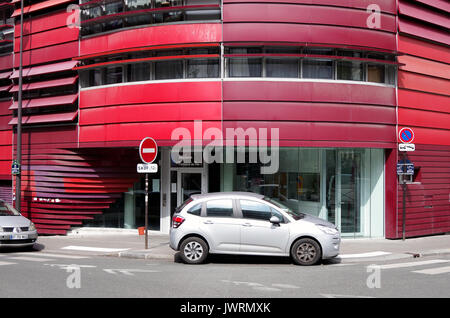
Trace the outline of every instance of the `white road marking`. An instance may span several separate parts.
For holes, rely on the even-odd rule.
[[[86,265],[68,264],[42,264],[44,265],[52,267],[59,267],[60,269],[64,269],[81,268],[95,268],[98,266],[92,265]]]
[[[52,259],[40,258],[27,257],[23,256],[24,257],[12,257],[9,259],[16,260],[20,260],[36,262],[46,262],[53,261]]]
[[[443,260],[437,259],[435,260],[420,261],[412,262],[408,262],[391,264],[381,265],[377,265],[377,268],[384,269],[390,269],[401,268],[419,266],[435,264],[444,263],[449,262],[450,260]]]
[[[150,270],[138,269],[104,269],[102,270],[110,274],[117,275],[118,273],[123,274],[129,276],[134,276],[134,274],[132,274],[136,272],[141,273],[156,273],[161,271]]]
[[[85,251],[98,252],[116,252],[128,250],[128,248],[105,248],[95,247],[77,246],[67,246],[60,249],[69,250]]]
[[[444,266],[446,267],[441,267],[429,269],[420,270],[416,271],[411,271],[414,273],[426,274],[431,275],[441,274],[446,273],[450,273],[450,266]]]
[[[8,262],[0,262],[0,266],[7,265],[11,265],[16,264],[18,263]]]
[[[20,255],[25,255],[43,257],[63,258],[68,259],[81,259],[90,258],[87,256],[82,256],[72,255],[62,254],[44,253],[38,252],[40,253],[31,253],[33,254],[27,253],[14,253]]]
[[[374,298],[376,297],[368,296],[352,295],[334,294],[319,294],[326,298]]]
[[[371,252],[355,254],[346,254],[338,255],[337,258],[345,259],[346,258],[365,258],[381,256],[393,254],[389,252],[378,251],[374,251],[376,252]]]

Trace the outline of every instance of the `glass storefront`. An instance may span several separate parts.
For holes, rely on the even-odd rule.
[[[382,237],[384,233],[384,190],[383,181],[384,153],[382,149],[332,149],[310,148],[279,148],[279,169],[277,173],[271,174],[260,174],[261,163],[239,163],[223,164],[221,190],[246,191],[259,193],[279,201],[294,210],[314,215],[327,220],[337,225],[343,236],[364,237]]]

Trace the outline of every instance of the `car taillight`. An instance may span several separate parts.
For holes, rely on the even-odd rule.
[[[179,216],[173,216],[172,221],[172,226],[173,228],[177,228],[186,220],[183,217]]]

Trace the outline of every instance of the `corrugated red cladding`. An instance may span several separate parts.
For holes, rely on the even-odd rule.
[[[400,66],[398,87],[398,117],[399,129],[405,126],[413,128],[415,133],[416,151],[408,153],[408,158],[414,163],[417,170],[414,184],[407,184],[406,195],[406,236],[414,236],[441,233],[450,231],[450,85],[450,53],[448,46],[450,39],[447,32],[442,31],[442,27],[450,28],[450,23],[447,17],[449,8],[437,1],[425,0],[419,2],[413,1],[399,0],[399,29],[400,33],[398,44],[399,51],[405,55],[399,56],[399,62],[405,64]],[[397,198],[398,211],[392,237],[401,237],[402,227],[403,191],[400,185]]]

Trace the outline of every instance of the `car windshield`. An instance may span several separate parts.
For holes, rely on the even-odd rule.
[[[20,214],[20,213],[8,204],[5,202],[0,200],[0,216],[19,216]]]
[[[264,200],[271,203],[281,209],[286,213],[291,216],[294,220],[299,220],[304,218],[305,216],[305,214],[298,212],[296,212],[292,210],[288,207],[284,205],[280,202],[268,197],[264,197],[263,200]]]

